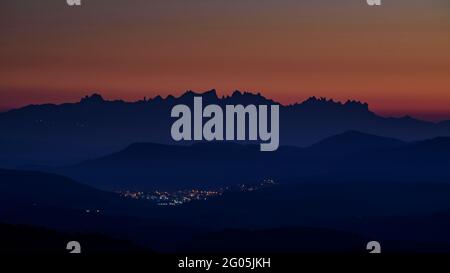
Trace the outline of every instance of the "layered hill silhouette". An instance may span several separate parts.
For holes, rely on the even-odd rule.
[[[82,184],[63,176],[52,174],[33,171],[10,170],[0,169],[0,213],[11,209],[19,211],[24,208],[31,208],[37,210],[41,209],[70,210],[78,211],[94,215],[121,214],[141,215],[143,211],[148,212],[154,210],[154,206],[149,203],[139,202],[132,200],[124,200],[114,193],[99,190],[90,186]]]
[[[301,103],[281,107],[281,145],[276,152],[262,153],[256,144],[226,142],[174,143],[170,137],[170,109],[176,104],[191,104],[194,96],[201,95],[205,104],[269,104],[276,103],[258,94],[236,92],[220,99],[214,90],[201,94],[190,91],[179,97],[156,98],[134,102],[107,101],[97,94],[83,98],[80,102],[57,105],[34,105],[0,114],[0,166],[20,166],[41,171],[29,171],[0,169],[0,218],[2,222],[47,227],[63,233],[77,231],[99,232],[108,237],[130,240],[155,250],[170,251],[185,249],[189,251],[255,251],[254,246],[263,251],[303,251],[326,250],[329,245],[319,238],[330,238],[341,245],[342,238],[349,240],[346,247],[328,251],[351,251],[370,238],[379,238],[391,242],[398,239],[409,242],[394,245],[393,249],[407,245],[416,250],[448,250],[449,204],[450,122],[432,123],[409,118],[383,118],[370,111],[367,104],[353,101],[341,103],[325,99],[311,98]],[[156,206],[149,202],[122,198],[112,190],[169,190],[222,187],[258,183],[269,177],[278,184],[252,192],[230,191],[219,197],[175,207]],[[52,240],[67,239],[59,234],[43,234],[42,238]],[[255,243],[270,236],[264,249]],[[33,230],[26,230],[24,234],[40,240]],[[289,244],[290,238],[306,247],[295,248],[295,244]],[[301,227],[326,227],[327,231],[315,228],[309,230]],[[1,226],[14,235],[16,230]],[[230,232],[222,229],[236,228]]]
[[[3,245],[0,250],[9,253],[16,252],[27,253],[25,252],[58,253],[65,252],[65,244],[72,240],[79,240],[85,248],[84,253],[135,252],[147,251],[139,246],[157,250],[174,249],[176,245],[190,237],[195,231],[187,227],[189,223],[176,223],[167,217],[166,209],[145,201],[122,198],[118,194],[95,189],[59,175],[32,171],[10,170],[0,169],[0,228]],[[34,240],[30,242],[23,241],[23,245],[17,244],[21,240]],[[43,240],[48,240],[47,245]]]
[[[326,155],[334,154],[339,155],[350,154],[374,151],[381,151],[405,146],[408,143],[393,138],[383,137],[367,134],[356,131],[350,131],[327,138],[309,147],[308,150],[312,152],[323,153]]]
[[[450,176],[446,167],[450,161],[450,138],[443,137],[417,142],[408,142],[351,131],[328,138],[316,144],[306,148],[287,146],[280,147],[276,152],[260,153],[257,145],[243,145],[232,143],[200,143],[189,146],[156,144],[150,143],[136,143],[116,153],[70,166],[51,170],[93,186],[109,190],[122,190],[126,189],[143,190],[168,190],[198,188],[214,188],[244,184],[258,183],[267,178],[273,179],[280,183],[294,183],[299,181],[315,179],[320,180],[350,179],[390,181],[394,180],[409,182],[426,180],[435,182],[448,180]]]
[[[116,199],[111,195],[77,183],[61,176],[32,172],[3,170],[0,174],[0,180],[3,185],[0,200],[0,220],[4,222],[31,226],[27,227],[0,224],[5,248],[0,248],[0,252],[62,252],[65,242],[74,238],[81,241],[87,253],[106,252],[143,251],[127,241],[158,251],[211,252],[269,253],[278,252],[288,253],[301,252],[364,252],[364,246],[372,237],[383,241],[384,251],[417,252],[447,252],[450,239],[448,232],[448,194],[450,190],[448,183],[438,183],[425,180],[420,183],[415,182],[383,181],[371,178],[340,181],[339,177],[327,180],[299,181],[294,184],[282,184],[252,192],[230,192],[221,197],[170,208],[159,207],[157,211],[141,204],[141,217],[134,216],[139,207],[130,206],[127,199]],[[83,208],[93,205],[107,208],[98,213],[92,210],[89,214]],[[34,240],[25,250],[21,240]],[[37,227],[45,227],[59,232],[48,231]],[[114,209],[107,203],[114,199]]]
[[[232,251],[253,252],[253,243],[267,237],[267,243],[261,251],[299,252],[324,251],[336,252],[357,250],[372,238],[394,243],[391,251],[447,251],[450,240],[448,233],[448,195],[450,191],[448,167],[450,160],[450,138],[438,138],[415,142],[408,142],[351,131],[325,139],[314,145],[304,148],[284,146],[274,153],[260,153],[257,145],[241,145],[233,143],[200,143],[189,146],[136,143],[119,152],[71,166],[52,170],[72,177],[72,179],[48,173],[14,170],[0,170],[0,218],[2,222],[46,227],[64,232],[80,231],[97,232],[109,237],[129,240],[158,251]],[[214,187],[239,183],[260,182],[259,178],[274,178],[278,185],[250,192],[228,192],[220,197],[173,207],[154,206],[149,202],[124,199],[115,194],[96,189],[91,186],[110,190],[116,187],[139,190]],[[286,232],[290,232],[295,241],[305,245],[297,248],[285,236]],[[327,245],[327,239],[340,244],[342,237],[350,240],[347,245]],[[231,243],[233,233],[241,244]],[[234,232],[220,231],[226,228],[238,229]],[[308,230],[300,227],[315,227]]]
[[[133,143],[146,142],[165,144],[175,144],[170,136],[170,127],[174,120],[170,116],[171,108],[177,104],[192,105],[194,96],[202,96],[205,105],[212,103],[220,105],[233,104],[270,104],[277,103],[259,94],[236,91],[230,96],[218,97],[215,90],[202,93],[189,91],[178,97],[169,96],[165,98],[159,96],[134,102],[126,102],[121,100],[105,101],[99,93],[88,96],[75,103],[32,105],[0,114],[0,167],[14,167],[28,165],[63,165],[101,156],[123,149]],[[442,136],[450,136],[450,122],[433,123],[417,120],[409,117],[399,118],[384,118],[370,111],[368,104],[355,101],[339,102],[323,98],[312,97],[300,103],[280,107],[280,145],[306,147],[328,137],[351,130],[407,141],[414,141]]]

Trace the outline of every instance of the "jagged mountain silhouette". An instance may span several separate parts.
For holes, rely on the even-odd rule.
[[[132,143],[141,142],[151,142],[165,144],[174,144],[170,134],[170,127],[174,120],[170,116],[170,109],[177,104],[192,105],[194,96],[202,96],[204,105],[212,103],[221,105],[232,104],[271,104],[278,103],[258,93],[235,91],[231,95],[219,97],[214,89],[203,93],[188,91],[178,97],[168,96],[164,98],[160,96],[133,102],[118,100],[111,101],[103,99],[101,95],[96,93],[85,97],[75,103],[32,105],[2,113],[0,113],[0,166],[9,167],[33,164],[55,165],[73,163],[111,153],[123,149]],[[329,99],[312,97],[302,102],[290,105],[280,105],[280,145],[306,147],[325,138],[351,130],[407,141],[414,141],[441,136],[450,136],[450,122],[433,123],[414,119],[409,117],[401,118],[384,118],[370,111],[368,104],[352,100],[342,103]]]

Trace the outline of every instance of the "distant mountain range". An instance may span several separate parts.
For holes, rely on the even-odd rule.
[[[32,105],[0,114],[0,166],[11,167],[30,165],[64,165],[109,154],[123,149],[133,143],[148,142],[163,144],[174,144],[170,134],[170,128],[174,120],[170,116],[171,108],[177,104],[192,105],[194,96],[202,96],[205,105],[212,103],[220,105],[233,104],[274,104],[275,102],[258,94],[236,91],[230,96],[218,97],[215,89],[201,94],[189,91],[179,97],[170,96],[163,98],[159,96],[134,102],[117,101],[107,101],[97,94],[86,97],[75,103]],[[384,118],[370,111],[367,104],[355,101],[349,101],[342,103],[322,98],[312,97],[303,102],[280,107],[280,145],[305,147],[331,136],[351,130],[407,141],[414,141],[442,136],[450,136],[450,121],[435,123],[417,120],[410,117],[398,118]]]
[[[261,153],[257,145],[243,145],[232,143],[200,143],[189,146],[142,143],[135,143],[123,150],[97,159],[87,161],[67,167],[46,169],[47,171],[56,172],[92,186],[108,190],[168,190],[198,188],[214,188],[244,184],[258,183],[270,177],[280,183],[297,183],[310,180],[329,181],[337,179],[359,180],[364,181],[370,180],[407,182],[422,181],[448,181],[450,175],[447,170],[450,159],[450,136],[415,142],[405,142],[393,139],[371,135],[354,131],[350,131],[326,139],[316,144],[306,148],[287,146],[280,147],[276,152]]]

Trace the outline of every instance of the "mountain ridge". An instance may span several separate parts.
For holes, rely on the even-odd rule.
[[[94,92],[90,95],[83,96],[79,101],[74,102],[58,103],[31,104],[9,110],[4,112],[0,112],[0,114],[6,114],[23,110],[42,106],[45,107],[53,107],[82,104],[99,104],[103,103],[107,104],[116,103],[132,104],[151,103],[165,101],[170,102],[187,99],[192,100],[194,96],[203,96],[204,101],[215,100],[226,103],[235,104],[234,100],[247,99],[254,101],[255,99],[267,104],[277,104],[284,107],[292,107],[316,105],[329,105],[360,108],[369,111],[369,104],[367,103],[356,100],[349,99],[344,102],[339,101],[329,98],[312,96],[302,101],[286,104],[275,101],[266,97],[259,92],[255,93],[254,92],[235,90],[231,94],[219,96],[214,88],[202,93],[188,90],[178,96],[168,95],[165,98],[160,95],[157,95],[152,98],[145,98],[134,101],[127,101],[120,99],[108,100],[103,98],[101,94],[97,92]],[[236,103],[242,103],[240,100]]]
[[[132,143],[146,142],[189,145],[194,142],[176,142],[171,138],[170,129],[175,120],[170,114],[172,107],[177,104],[192,106],[194,96],[202,96],[204,105],[214,103],[222,106],[228,104],[272,104],[276,102],[258,93],[236,91],[229,95],[219,97],[214,89],[203,93],[188,91],[177,97],[169,95],[165,98],[159,96],[149,99],[145,98],[134,102],[128,102],[121,100],[105,100],[98,92],[84,98],[75,103],[32,105],[0,114],[0,167],[8,168],[29,165],[67,165],[108,154],[123,149]],[[450,136],[450,122],[435,123],[414,119],[410,117],[398,118],[384,118],[371,111],[368,104],[352,100],[341,102],[319,97],[312,97],[300,103],[280,106],[280,146],[290,146],[307,147],[325,138],[351,130],[406,141],[416,141],[441,136]]]
[[[407,142],[350,131],[346,133],[333,136],[307,148],[282,146],[274,153],[260,153],[257,145],[207,142],[190,145],[166,145],[150,143],[137,143],[115,153],[95,159],[82,162],[78,164],[50,170],[90,185],[108,190],[174,190],[198,188],[207,189],[214,189],[240,184],[259,183],[265,179],[273,179],[278,182],[311,180],[311,178],[325,181],[336,178],[345,179],[364,179],[371,178],[386,181],[393,179],[412,181],[423,179],[435,179],[440,180],[450,178],[444,165],[450,158],[450,137],[414,142]]]

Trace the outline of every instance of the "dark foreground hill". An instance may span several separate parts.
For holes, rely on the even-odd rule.
[[[143,254],[145,253],[150,254],[151,252],[128,241],[112,239],[98,234],[66,233],[59,232],[47,229],[20,225],[13,225],[0,223],[0,253],[7,254],[59,254],[70,253],[66,248],[68,242],[75,240],[81,244],[81,253],[89,255],[90,254],[110,253],[111,254]]]
[[[216,253],[262,254],[266,253],[275,254],[290,254],[294,253],[323,254],[342,254],[346,253],[361,254],[370,252],[366,248],[370,237],[366,237],[355,233],[318,228],[308,228],[292,227],[290,228],[283,228],[260,230],[248,230],[228,229],[220,232],[208,233],[195,237],[193,241],[187,245],[181,250],[197,253]],[[381,240],[382,253],[446,253],[450,252],[450,244],[442,243],[424,243],[412,241],[390,240]]]
[[[129,241],[156,251],[169,251],[253,252],[257,246],[260,252],[341,252],[363,251],[368,238],[391,244],[389,249],[397,251],[439,252],[445,250],[450,241],[448,216],[450,184],[425,181],[418,183],[376,179],[354,180],[299,180],[294,184],[281,184],[250,192],[229,192],[222,196],[205,201],[197,201],[181,206],[155,208],[151,205],[124,199],[116,199],[111,203],[105,203],[111,196],[107,193],[82,186],[63,177],[34,172],[2,171],[10,175],[0,177],[4,186],[9,180],[9,191],[1,190],[0,207],[0,218],[2,222],[49,228],[65,234],[97,234]],[[93,204],[105,207],[99,212],[92,210],[88,213],[85,209]],[[87,193],[85,198],[81,195],[77,197],[77,192]],[[73,196],[67,193],[66,187],[73,192]],[[234,232],[222,231],[232,227]],[[35,187],[28,186],[27,183],[35,183]],[[55,200],[53,196],[64,196]],[[17,177],[15,181],[7,177]],[[92,199],[98,199],[95,204]]]

